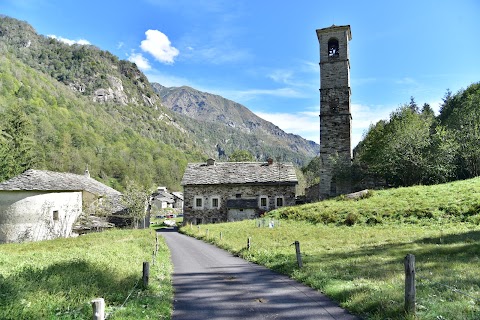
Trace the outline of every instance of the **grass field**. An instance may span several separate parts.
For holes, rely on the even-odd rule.
[[[30,243],[0,245],[0,319],[91,319],[93,314],[90,302],[93,298],[101,297],[105,299],[106,311],[110,319],[170,319],[171,315],[173,292],[170,276],[172,269],[169,252],[161,237],[159,237],[159,249],[153,266],[153,252],[155,248],[155,235],[152,229],[142,230],[116,230],[90,234],[76,238],[60,239]],[[148,288],[143,288],[142,269],[144,260],[150,263],[150,279]]]
[[[416,258],[417,296],[417,319],[480,319],[480,178],[437,186],[405,188],[375,192],[364,199],[356,201],[338,199],[274,211],[266,219],[266,227],[271,219],[278,219],[274,228],[258,227],[260,221],[251,221],[183,227],[182,232],[213,243],[249,260],[263,265],[307,284],[325,293],[350,311],[367,319],[412,319],[404,311],[404,257],[408,254],[414,254]],[[293,241],[299,241],[305,267],[298,269]],[[247,238],[251,238],[251,249],[246,251]]]

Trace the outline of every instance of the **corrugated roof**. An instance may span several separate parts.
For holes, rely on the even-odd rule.
[[[213,165],[208,165],[204,163],[191,163],[187,165],[182,181],[181,185],[201,185],[224,184],[267,184],[271,183],[294,184],[298,182],[293,164],[289,163],[275,163],[271,164],[259,162],[218,162]]]
[[[29,169],[23,173],[4,182],[0,183],[0,190],[11,191],[23,190],[50,191],[86,191],[97,195],[120,196],[120,192],[94,179],[84,175],[79,175],[71,173],[52,172],[52,171]]]

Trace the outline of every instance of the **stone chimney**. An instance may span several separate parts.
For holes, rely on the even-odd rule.
[[[90,178],[90,174],[88,168],[88,163],[85,171],[84,174],[85,177]]]
[[[272,158],[268,158],[267,161],[267,162],[269,166],[273,164],[273,159]]]
[[[215,165],[215,162],[216,160],[212,158],[209,158],[207,161],[207,165],[210,166]]]

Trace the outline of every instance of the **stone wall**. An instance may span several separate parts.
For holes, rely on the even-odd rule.
[[[284,206],[290,206],[295,204],[295,185],[251,185],[241,184],[239,185],[188,185],[184,186],[184,224],[191,223],[195,224],[202,223],[209,223],[222,222],[234,220],[241,220],[255,217],[265,212],[276,208],[276,197],[283,197]],[[255,200],[257,204],[257,208],[227,208],[227,200],[236,199]],[[260,197],[268,197],[267,206],[264,207],[260,206]],[[195,207],[195,198],[201,198],[203,206],[200,209]],[[218,208],[212,208],[212,199],[218,199]],[[253,202],[249,201],[250,205]]]
[[[0,243],[31,241],[36,241],[70,236],[72,232],[72,228],[73,224],[82,211],[82,192],[53,192],[31,191],[0,191]]]

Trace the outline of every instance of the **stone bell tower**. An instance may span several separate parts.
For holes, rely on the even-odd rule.
[[[341,181],[335,181],[333,175],[333,158],[350,165],[351,159],[351,124],[350,97],[351,93],[350,84],[350,73],[349,50],[348,42],[352,39],[350,26],[333,26],[316,30],[320,48],[320,158],[321,162],[319,195],[320,199],[324,199],[341,194],[350,192],[350,183],[348,178]]]

